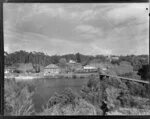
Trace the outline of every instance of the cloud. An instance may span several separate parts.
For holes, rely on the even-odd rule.
[[[39,14],[45,14],[52,17],[65,17],[67,13],[67,11],[65,11],[65,9],[61,7],[55,7],[55,8],[48,5],[37,5],[39,6],[36,5],[33,10],[34,12],[33,11],[32,15]]]
[[[130,49],[130,53],[133,54],[139,55],[140,54],[149,54],[149,39],[145,37],[140,37],[138,41],[136,43],[135,47]]]
[[[80,14],[81,16],[80,15],[81,19],[82,19],[86,21],[89,20],[95,19],[96,17],[97,12],[91,9],[89,10],[87,10],[83,12]]]
[[[30,4],[10,4],[4,4],[4,39],[5,49],[11,51],[22,49],[22,48],[28,51],[32,50],[39,51],[41,50],[46,52],[49,54],[59,54],[80,52],[84,54],[107,54],[108,51],[115,54],[124,54],[131,53],[131,54],[139,49],[144,49],[139,51],[139,53],[148,52],[148,44],[147,44],[149,28],[148,27],[148,13],[145,9],[145,7],[148,7],[147,4],[138,3],[130,4],[125,3],[121,4],[51,4],[38,3]]]
[[[117,24],[121,23],[127,20],[134,20],[136,23],[136,19],[139,22],[145,22],[145,20],[148,20],[148,11],[147,13],[146,8],[150,7],[148,6],[148,2],[147,4],[145,3],[141,4],[143,3],[130,3],[132,4],[127,4],[123,6],[124,5],[120,6],[119,6],[111,10],[107,13],[107,17],[113,20],[114,23]]]
[[[100,32],[101,31],[97,28],[92,27],[94,26],[86,25],[79,25],[81,26],[77,26],[76,29],[77,30],[81,31],[82,32],[92,33],[95,34],[96,32],[96,34]]]
[[[82,9],[87,6],[85,5],[79,5],[71,4],[71,7],[68,7],[68,5],[62,4],[39,4],[41,5],[37,4],[33,4],[31,11],[30,13],[29,11],[28,15],[25,15],[22,19],[22,20],[26,20],[31,18],[36,15],[40,15],[40,14],[49,16],[50,17],[57,17],[61,19],[70,20],[73,22],[80,22],[87,21],[95,19],[97,14],[98,14],[98,11],[93,9],[94,8],[88,9]]]
[[[91,38],[100,37],[102,35],[101,32],[100,28],[98,28],[88,25],[83,25],[85,24],[81,25],[78,25],[75,29],[76,31],[80,33],[80,34],[86,38]]]
[[[32,50],[30,49],[34,49],[36,50],[40,49],[41,46],[39,45],[43,45],[44,46],[47,41],[48,45],[50,42],[48,44],[49,38],[47,37],[39,34],[28,32],[18,32],[17,30],[13,29],[14,30],[10,29],[5,29],[4,32],[4,49],[9,52],[13,52],[19,50],[24,49],[28,51]]]

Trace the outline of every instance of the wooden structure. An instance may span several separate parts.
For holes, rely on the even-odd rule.
[[[124,80],[132,81],[145,84],[149,84],[149,81],[146,81],[134,79],[125,77],[117,76],[105,74],[99,73],[99,76],[101,80],[105,77],[109,77],[107,78],[111,77],[118,78]]]

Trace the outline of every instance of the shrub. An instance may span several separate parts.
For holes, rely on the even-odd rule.
[[[139,83],[135,82],[127,82],[128,89],[130,89],[130,94],[136,96],[142,96],[146,97],[148,94],[147,90],[146,92],[146,87]]]
[[[120,86],[122,83],[122,82],[119,78],[111,77],[109,78],[105,79],[107,78],[104,79],[107,84],[108,85],[112,86],[116,88],[120,88]]]
[[[14,73],[23,73],[21,71],[16,69],[15,71],[14,69]]]
[[[143,108],[144,110],[145,106],[146,108],[147,102],[150,100],[146,98],[142,98],[137,96],[131,96],[130,106],[136,108],[142,109]]]
[[[88,85],[84,85],[81,90],[82,97],[86,100],[93,104],[97,106],[101,106],[101,104],[103,97],[102,99],[103,94],[102,96],[103,88],[104,87],[102,87],[100,82],[99,79],[92,77],[91,76],[87,84]]]
[[[130,95],[128,90],[120,90],[119,96],[116,98],[120,101],[120,105],[123,107],[129,107],[130,106],[131,96],[132,95]]]
[[[111,86],[107,88],[106,91],[107,98],[106,99],[106,103],[108,107],[109,111],[111,109],[113,109],[120,106],[120,101],[118,99],[118,95],[119,97],[120,90]]]
[[[78,77],[75,75],[73,75],[72,78],[75,79]]]
[[[68,88],[66,89],[60,94],[55,93],[49,100],[47,106],[47,108],[51,108],[53,106],[58,104],[63,105],[70,103],[74,105],[75,105],[76,102],[77,104],[80,97],[79,95],[74,92],[69,88]]]
[[[45,108],[42,113],[39,114],[41,115],[96,115],[97,111],[97,110],[93,105],[81,98],[78,94],[74,92],[70,89],[65,89],[62,93],[58,94],[56,93],[50,98],[48,102],[46,110]],[[100,114],[100,109],[99,112]]]
[[[43,109],[45,110],[41,113],[38,115],[97,115],[97,110],[93,105],[82,99],[79,99],[78,101],[78,105],[75,105],[75,107],[71,104],[67,104],[62,106],[59,104],[55,105],[50,108]],[[99,113],[100,114],[101,114],[100,110]]]
[[[15,81],[9,80],[11,81],[6,81],[5,84],[5,89],[4,102],[5,100],[4,113],[6,115],[13,115],[17,116],[26,115],[30,115],[34,113],[34,109],[32,101],[31,97],[32,99],[33,92],[31,93],[30,94],[27,87],[20,88]]]

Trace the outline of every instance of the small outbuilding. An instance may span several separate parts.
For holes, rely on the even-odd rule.
[[[75,64],[77,62],[73,60],[69,60],[70,65],[71,64]]]
[[[82,64],[80,63],[78,63],[72,60],[70,60],[68,64],[67,62],[67,65],[70,73],[71,72],[75,72],[75,71],[83,69]]]
[[[5,71],[4,72],[5,74],[9,73],[13,73],[16,69],[16,67],[12,66],[8,66],[10,67],[5,67]]]

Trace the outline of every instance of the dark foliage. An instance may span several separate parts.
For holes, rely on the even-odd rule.
[[[126,56],[120,56],[119,59],[119,63],[122,61],[126,61],[130,62],[133,67],[134,72],[135,71],[138,71],[142,66],[143,65],[149,64],[148,63],[148,55],[141,55],[137,56],[133,55],[128,55]]]
[[[29,63],[29,62],[33,64],[38,64],[44,66],[46,66],[51,63],[58,64],[61,58],[67,59],[65,60],[68,61],[71,59],[81,63],[85,64],[94,57],[92,56],[83,55],[79,53],[75,54],[68,54],[60,56],[58,55],[49,56],[41,52],[27,52],[22,50],[20,51],[16,51],[16,52],[5,55],[5,64],[6,66],[10,66],[18,63]]]
[[[101,110],[103,110],[104,115],[105,113],[106,112],[116,108],[120,105],[120,100],[118,98],[120,94],[120,89],[118,88],[116,88],[112,85],[114,85],[113,82],[109,81],[107,83],[107,79],[102,80],[92,77],[91,77],[88,83],[83,88],[81,92],[83,98],[88,101]],[[118,85],[117,87],[119,87]]]
[[[61,55],[55,55],[51,56],[47,55],[42,52],[28,52],[21,50],[13,53],[7,54],[9,53],[5,52],[5,65],[8,66],[13,65],[17,63],[27,63],[38,64],[44,66],[46,66],[51,63],[58,64],[60,59],[63,58],[65,58],[67,62],[68,61],[71,59],[81,63],[84,65],[87,65],[89,63],[93,63],[108,62],[108,57],[101,55],[94,56],[79,54],[81,53],[72,54],[68,54],[60,56]],[[126,61],[130,62],[133,67],[134,71],[138,71],[141,67],[142,69],[142,65],[147,65],[148,63],[148,56],[146,55],[141,55],[137,56],[133,55],[129,55],[125,56],[120,56],[118,61],[112,61],[112,64],[120,64],[120,62],[125,61]]]
[[[119,61],[117,60],[112,60],[111,62],[112,64],[116,64],[119,65]]]
[[[61,106],[69,104],[71,104],[75,106],[75,104],[77,104],[80,98],[80,96],[74,92],[69,88],[65,89],[62,93],[61,91],[61,95],[60,93],[58,94],[56,93],[52,96],[51,97],[48,102],[47,107],[48,108],[50,108],[55,105],[60,104]]]
[[[77,53],[76,56],[76,60],[79,64],[81,62],[80,55],[80,53]]]
[[[139,69],[138,74],[139,75],[141,76],[142,80],[146,80],[150,79],[150,66],[148,65],[143,65],[141,69]]]

